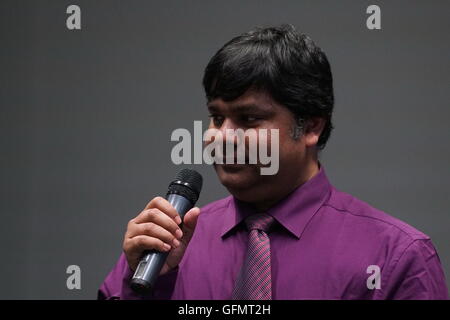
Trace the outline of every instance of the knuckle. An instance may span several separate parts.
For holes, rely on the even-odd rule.
[[[132,241],[126,241],[128,240],[124,241],[123,247],[123,251],[128,254],[134,250],[135,248]]]
[[[164,199],[160,196],[156,196],[158,197],[153,198],[152,202],[152,206],[155,207],[161,206],[164,201]]]
[[[132,233],[133,235],[134,230],[136,229],[136,225],[134,224],[129,224],[127,227],[127,228],[125,232],[125,236],[126,238],[130,236]]]
[[[145,242],[144,237],[136,237],[135,242],[135,246],[141,248],[145,246]]]
[[[151,221],[153,215],[151,211],[151,209],[148,209],[144,211],[142,222],[146,222]]]
[[[152,209],[148,209],[146,214],[147,218],[149,221],[153,221],[154,220],[156,215],[158,214],[158,210],[155,208],[150,208]]]
[[[152,234],[155,230],[156,225],[154,223],[150,222],[151,223],[146,224],[144,228],[144,231],[149,234]]]
[[[165,200],[160,196],[156,196],[154,199],[155,202],[157,203],[161,203],[161,201]]]

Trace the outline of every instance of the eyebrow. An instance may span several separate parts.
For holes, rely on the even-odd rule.
[[[235,105],[231,106],[231,111],[234,112],[240,113],[262,111],[268,111],[269,108],[260,106],[255,104],[241,104],[239,105]],[[218,112],[221,108],[213,104],[207,106],[210,112]]]

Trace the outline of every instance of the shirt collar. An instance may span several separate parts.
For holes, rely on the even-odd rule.
[[[320,168],[318,173],[296,189],[289,195],[267,211],[267,213],[273,216],[276,220],[279,223],[292,234],[299,239],[308,223],[318,210],[328,198],[331,191],[331,185],[326,175],[323,165],[319,163]],[[224,217],[224,221],[222,231],[222,237],[226,236],[234,228],[247,216],[255,212],[252,207],[238,200],[234,197],[230,197],[227,211]]]

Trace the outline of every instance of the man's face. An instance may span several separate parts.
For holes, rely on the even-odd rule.
[[[232,194],[240,200],[253,203],[291,191],[297,186],[304,175],[306,160],[307,145],[303,136],[295,140],[292,136],[295,122],[293,114],[285,107],[277,103],[266,92],[249,90],[233,101],[226,102],[219,98],[209,102],[208,107],[211,119],[209,128],[220,130],[224,138],[227,129],[241,129],[245,130],[255,129],[257,133],[261,129],[267,129],[268,139],[264,141],[258,140],[258,144],[267,143],[267,150],[271,151],[270,138],[270,129],[278,129],[279,135],[279,171],[274,175],[261,175],[261,164],[239,164],[213,164],[221,182],[228,190]],[[223,143],[236,143],[237,139],[228,140]],[[248,155],[248,138],[246,144],[246,155]]]

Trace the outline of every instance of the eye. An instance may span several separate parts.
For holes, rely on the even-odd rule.
[[[246,123],[250,123],[251,124],[256,122],[262,119],[263,118],[253,115],[243,115],[242,117],[242,121]]]
[[[223,122],[223,118],[222,116],[211,114],[213,115],[209,115],[209,118],[211,118],[214,125],[214,126],[219,127],[220,127]]]

